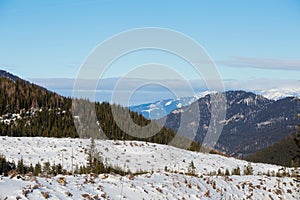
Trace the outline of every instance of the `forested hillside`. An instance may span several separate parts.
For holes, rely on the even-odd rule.
[[[76,129],[72,112],[72,98],[63,97],[46,89],[18,78],[10,78],[11,74],[7,73],[9,76],[2,76],[0,79],[0,135],[5,136],[29,136],[33,137],[37,136],[48,137],[90,137],[93,133],[88,133],[85,135],[79,135]],[[93,103],[86,100],[78,100],[76,104],[78,107],[83,106],[80,104],[95,106],[99,124],[105,135],[108,139],[133,140],[140,140],[164,144],[168,143],[173,139],[176,134],[173,130],[162,127],[160,131],[153,136],[148,138],[134,137],[127,134],[119,128],[114,119],[112,112],[111,107],[114,106],[119,110],[119,113],[129,113],[134,122],[142,126],[149,124],[149,120],[138,114],[118,105],[112,105],[108,103]],[[192,143],[192,149],[199,149],[199,143]],[[80,121],[89,120],[91,113],[86,113],[86,116]],[[129,126],[129,119],[124,118],[123,123]],[[156,129],[158,125],[153,124]]]
[[[76,130],[74,125],[70,108],[71,108],[72,103],[71,99],[60,96],[57,94],[49,91],[36,85],[20,79],[14,80],[2,77],[0,80],[0,122],[1,120],[0,131],[1,135],[18,136],[30,136],[65,137],[76,137]]]
[[[246,160],[253,162],[258,162],[265,163],[274,164],[291,167],[299,167],[300,165],[300,130],[298,130],[298,132],[290,135],[285,138],[281,141],[254,154],[247,157],[246,156]]]

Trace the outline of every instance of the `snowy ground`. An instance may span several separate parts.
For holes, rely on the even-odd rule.
[[[166,166],[170,170],[181,172],[186,172],[192,160],[196,168],[196,173],[201,174],[208,174],[219,169],[223,172],[227,169],[230,171],[238,166],[243,170],[244,166],[249,163],[245,161],[218,155],[206,154],[188,151],[176,148],[170,146],[136,141],[127,141],[95,140],[96,146],[105,163],[114,166],[120,167],[126,170],[128,169],[132,172],[136,172],[140,170],[149,172],[152,171],[164,170]],[[26,165],[40,163],[42,164],[47,161],[53,164],[61,163],[65,169],[72,170],[72,150],[74,167],[86,164],[90,141],[89,139],[77,139],[65,138],[61,139],[53,138],[29,137],[0,137],[0,154],[5,155],[8,160],[18,162],[22,157]],[[254,174],[258,174],[261,172],[273,171],[277,172],[280,166],[256,163],[253,163]]]
[[[208,175],[219,170],[223,172],[227,169],[231,172],[233,168],[240,167],[242,173],[248,162],[223,156],[206,154],[187,151],[164,145],[133,141],[107,141],[96,141],[96,146],[105,163],[135,172],[140,170],[150,172],[136,177],[132,181],[127,177],[109,175],[107,179],[102,179],[102,175],[96,178],[84,175],[80,176],[65,176],[67,183],[65,187],[57,182],[59,176],[51,178],[42,178],[22,180],[15,178],[2,177],[0,181],[0,199],[8,198],[13,200],[19,195],[22,199],[26,199],[23,191],[27,189],[31,192],[27,194],[28,199],[42,199],[42,193],[49,193],[51,199],[84,199],[82,195],[93,197],[97,195],[99,199],[119,199],[123,198],[130,199],[217,199],[225,198],[238,199],[281,199],[299,199],[299,185],[291,178],[266,177],[261,174],[270,171],[276,172],[282,167],[274,165],[252,163],[254,175],[231,176],[227,177]],[[50,138],[24,138],[0,137],[0,154],[4,154],[9,161],[16,161],[22,158],[27,165],[39,162],[42,164],[47,161],[51,163],[62,163],[64,169],[72,170],[72,151],[74,167],[86,164],[90,140],[86,139],[74,139],[66,138],[62,139]],[[186,173],[191,160],[196,167],[195,171],[199,178],[176,173],[165,173],[164,169]],[[293,169],[287,169],[290,173]]]
[[[16,178],[11,179],[7,177],[0,179],[0,198],[16,199],[18,197],[25,199],[39,200],[44,198],[42,193],[49,195],[49,199],[234,199],[238,200],[243,199],[299,199],[299,187],[298,190],[296,184],[291,178],[282,178],[258,176],[232,176],[228,177],[216,176],[204,176],[200,178],[192,177],[179,174],[166,173],[162,172],[158,172],[153,174],[148,174],[137,176],[132,180],[127,177],[123,177],[110,175],[107,178],[102,175],[95,177],[87,175],[73,176],[64,176],[67,185],[60,184],[58,181],[62,176],[47,178],[36,178],[36,180],[30,179],[24,181]]]

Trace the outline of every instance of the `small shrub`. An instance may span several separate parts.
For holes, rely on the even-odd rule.
[[[204,195],[207,197],[210,197],[210,192],[211,191],[207,190]]]
[[[166,171],[167,173],[168,169],[167,166],[165,166],[164,171]]]
[[[246,165],[244,171],[244,175],[253,175],[253,166],[252,168],[251,163],[248,163],[247,167]]]
[[[196,169],[195,165],[194,164],[192,160],[189,164],[188,170],[188,174],[191,175],[195,175]]]
[[[223,176],[225,174],[220,170],[222,169],[218,169],[217,174],[219,176]]]
[[[225,174],[226,176],[230,176],[230,173],[228,169],[226,169]]]
[[[41,193],[44,198],[47,199],[50,197],[49,192],[44,192],[42,191]]]
[[[238,165],[236,169],[235,167],[232,171],[232,175],[242,175],[240,173],[240,169]]]

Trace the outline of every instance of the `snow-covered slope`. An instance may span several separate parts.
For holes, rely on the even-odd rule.
[[[227,168],[230,172],[239,165],[242,174],[244,169],[248,162],[223,156],[199,153],[184,150],[165,145],[134,141],[95,140],[95,145],[106,164],[134,172],[143,171],[148,173],[133,178],[123,177],[117,175],[99,176],[94,177],[87,175],[65,176],[66,186],[58,183],[59,176],[49,178],[33,177],[26,177],[22,180],[16,178],[0,177],[0,199],[14,199],[18,196],[25,200],[24,190],[28,190],[27,199],[43,199],[42,194],[49,194],[50,199],[84,199],[83,196],[99,199],[181,199],[219,199],[223,198],[240,199],[263,199],[270,198],[297,199],[299,190],[293,178],[287,178],[268,177],[261,174],[269,172],[275,173],[283,167],[274,165],[255,163],[251,164],[254,170],[253,175],[231,176],[227,177],[213,175],[220,169],[223,174]],[[63,163],[63,167],[71,171],[72,161],[71,156],[73,150],[74,166],[86,164],[87,156],[86,152],[90,144],[90,139],[50,138],[26,138],[0,137],[1,144],[0,151],[10,161],[16,161],[22,157],[25,164],[50,161],[50,163]],[[192,160],[194,164],[196,177],[185,175]],[[290,174],[293,169],[286,169]]]
[[[278,89],[262,90],[256,91],[255,93],[259,94],[269,99],[278,100],[287,97],[300,97],[300,88],[298,89],[280,89],[276,88]]]
[[[299,195],[299,190],[291,178],[282,178],[258,176],[232,176],[228,177],[220,176],[212,176],[194,177],[171,173],[157,172],[156,173],[137,176],[133,178],[123,177],[112,175],[105,176],[101,175],[96,177],[87,175],[69,176],[64,176],[63,179],[66,180],[66,185],[62,185],[58,181],[62,176],[47,178],[28,178],[24,181],[16,178],[11,179],[7,177],[1,178],[0,183],[0,199],[16,199],[17,196],[20,199],[38,200],[45,199],[42,194],[50,196],[47,198],[55,200],[70,199],[139,199],[203,199],[237,199],[277,199],[298,199]]]
[[[144,171],[150,172],[151,171],[163,170],[167,168],[174,171],[187,172],[189,164],[193,161],[197,173],[208,174],[219,169],[225,172],[225,168],[230,171],[238,166],[243,169],[247,162],[230,157],[226,157],[214,154],[205,154],[179,149],[171,146],[137,141],[123,141],[101,140],[95,140],[96,147],[106,164],[120,167],[131,172]],[[1,144],[0,149],[0,154],[5,155],[9,161],[16,161],[23,158],[25,164],[29,165],[30,163],[35,164],[38,162],[43,163],[48,161],[52,164],[56,164],[61,163],[65,169],[71,171],[72,167],[72,150],[73,152],[73,170],[77,166],[86,165],[88,151],[90,143],[89,139],[54,138],[28,137],[0,137]],[[277,172],[281,167],[279,166],[253,163],[254,174],[262,172],[273,171]]]

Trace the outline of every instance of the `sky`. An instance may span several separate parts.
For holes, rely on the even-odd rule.
[[[286,80],[299,87],[300,63],[300,1],[296,0],[257,0],[241,1],[191,0],[187,1],[171,0],[131,0],[127,1],[117,0],[77,0],[29,1],[0,0],[0,68],[8,71],[28,80],[39,80],[45,84],[41,79],[58,78],[76,78],[83,62],[88,56],[99,44],[112,36],[128,30],[146,27],[157,27],[169,29],[185,34],[202,46],[216,65],[221,77],[225,80],[233,80],[239,82],[262,80],[274,81],[281,80]],[[181,60],[165,53],[154,51],[146,51],[134,53],[114,63],[106,74],[104,78],[120,77],[134,65],[152,62],[167,63],[189,80],[199,78],[188,65]],[[166,74],[158,73],[160,78],[164,79],[171,78]]]

